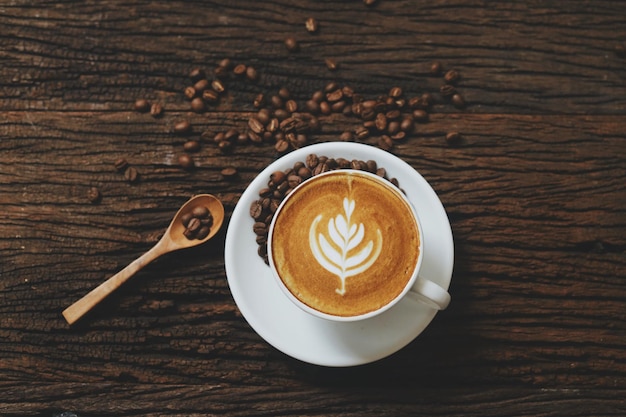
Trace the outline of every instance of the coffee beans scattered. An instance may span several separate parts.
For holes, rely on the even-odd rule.
[[[309,33],[316,33],[318,30],[319,25],[318,24],[317,20],[314,18],[310,17],[305,21],[305,25],[306,29]]]
[[[456,146],[460,144],[462,140],[462,135],[458,132],[454,131],[446,134],[445,138],[447,143],[452,146]]]
[[[208,208],[201,206],[193,208],[195,209],[182,215],[181,220],[182,224],[185,228],[183,235],[190,240],[196,239],[200,240],[205,239],[209,234],[214,221],[211,213]]]
[[[100,202],[102,197],[101,193],[98,188],[94,187],[90,187],[87,192],[87,197],[89,201],[93,204],[96,204]]]
[[[133,166],[126,168],[124,172],[124,176],[127,182],[131,183],[135,183],[137,182],[139,178],[139,174],[135,167],[131,167]]]
[[[134,107],[135,111],[142,113],[146,113],[146,112],[150,111],[150,106],[149,102],[145,99],[137,99],[134,104]]]
[[[158,103],[153,103],[150,108],[150,115],[155,118],[158,118],[162,116],[164,111],[162,106]]]
[[[194,168],[195,166],[195,161],[189,154],[185,153],[178,156],[178,163],[182,168],[186,170],[190,170]]]
[[[253,229],[258,247],[258,255],[267,263],[269,262],[267,256],[267,240],[269,227],[275,213],[283,199],[297,186],[313,176],[329,171],[340,169],[352,169],[370,172],[388,180],[399,189],[399,184],[396,178],[388,179],[386,169],[378,166],[376,161],[372,160],[365,161],[356,159],[350,160],[343,158],[331,158],[314,154],[309,154],[304,161],[298,161],[290,168],[284,171],[276,171],[271,174],[267,186],[259,190],[259,198],[252,203],[249,209],[249,214],[254,220]]]
[[[298,43],[295,38],[291,37],[289,37],[285,39],[285,45],[288,51],[292,53],[297,52],[298,52],[300,48]]]

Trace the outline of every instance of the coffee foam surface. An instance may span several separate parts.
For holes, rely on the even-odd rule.
[[[305,304],[321,312],[337,316],[356,316],[376,310],[389,303],[399,295],[413,275],[419,256],[419,231],[411,211],[404,199],[372,178],[352,173],[342,173],[335,175],[327,175],[306,182],[285,203],[276,219],[272,239],[273,262],[285,285],[293,295]]]

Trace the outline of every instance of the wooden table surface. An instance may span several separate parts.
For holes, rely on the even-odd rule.
[[[626,68],[626,8],[618,1],[554,1],[492,2],[439,0],[424,2],[380,0],[371,7],[360,1],[143,1],[32,2],[18,1],[0,3],[0,415],[47,416],[227,415],[232,416],[475,416],[626,416]],[[233,128],[246,133],[256,94],[274,95],[285,86],[300,107],[331,81],[350,87],[363,99],[374,99],[399,86],[407,100],[431,92],[436,100],[427,123],[420,123],[389,151],[417,169],[437,192],[449,216],[455,243],[455,262],[451,285],[452,302],[415,341],[388,357],[362,366],[331,368],[304,363],[273,348],[246,323],[229,290],[224,263],[225,228],[205,246],[164,256],[144,269],[75,326],[68,326],[60,312],[155,244],[179,206],[195,193],[214,193],[224,202],[228,220],[247,185],[278,156],[272,144],[242,144],[225,153],[213,141],[214,134]],[[200,113],[193,112],[184,93],[192,68],[204,69],[210,82],[222,58],[257,69],[256,83],[230,75],[219,103]],[[354,115],[320,115],[321,130],[308,134],[308,143],[332,141],[364,124]],[[439,90],[445,78],[429,74],[433,61],[460,74],[456,87],[468,104],[460,109],[444,101]],[[201,141],[193,170],[182,169],[177,161],[188,138]],[[159,119],[133,109],[136,98],[163,106]],[[122,157],[140,174],[132,184],[113,166]],[[171,129],[184,119],[194,128],[190,138],[178,137]],[[319,22],[318,33],[308,33],[304,22],[311,16]],[[462,134],[462,142],[449,144],[444,137],[453,130]],[[291,36],[300,44],[297,52],[288,51],[284,41]],[[379,132],[357,141],[378,146]],[[223,176],[225,167],[236,167],[237,177]],[[102,193],[98,202],[89,199],[92,188]],[[334,60],[339,67],[331,72],[326,60]]]

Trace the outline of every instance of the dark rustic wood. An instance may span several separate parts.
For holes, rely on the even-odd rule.
[[[367,416],[371,415],[614,416],[626,415],[626,115],[625,58],[614,49],[626,42],[625,9],[617,2],[548,2],[384,1],[369,8],[359,1],[237,1],[225,2],[14,2],[0,6],[0,309],[0,414],[50,417],[68,410],[82,416],[308,415]],[[280,86],[288,86],[300,104],[333,79],[372,99],[399,85],[408,97],[438,90],[443,80],[427,73],[434,59],[461,72],[458,88],[469,102],[463,111],[438,101],[427,123],[419,124],[414,135],[391,150],[422,173],[438,193],[448,213],[455,238],[455,269],[451,287],[453,302],[412,344],[386,359],[360,367],[332,369],[301,363],[273,349],[246,324],[230,294],[224,270],[224,231],[206,246],[166,256],[149,266],[73,328],[59,314],[67,306],[151,247],[179,206],[193,194],[207,191],[221,197],[229,216],[247,184],[277,156],[271,145],[245,145],[226,155],[205,139],[192,172],[177,166],[184,139],[171,133],[175,122],[185,119],[193,124],[193,138],[233,127],[244,131],[256,93],[274,94]],[[191,113],[183,94],[191,68],[213,69],[224,56],[255,67],[261,76],[256,83],[229,80],[224,100],[204,114]],[[359,126],[356,118],[336,115],[321,118],[323,130],[311,136],[312,142],[337,140],[342,131]],[[163,104],[165,111],[160,119],[133,111],[133,102],[141,97]],[[138,183],[129,184],[113,165],[122,156],[141,174]],[[312,15],[321,23],[319,33],[307,34],[303,22]],[[443,139],[449,131],[462,132],[463,142],[452,147]],[[290,35],[300,42],[300,52],[288,53],[283,42]],[[224,178],[220,172],[226,165],[238,168],[237,178]],[[100,201],[90,203],[88,192],[94,186],[103,194]],[[333,73],[327,69],[323,59],[334,58],[341,66]]]

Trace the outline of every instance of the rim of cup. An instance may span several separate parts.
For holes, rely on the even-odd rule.
[[[309,178],[296,187],[282,200],[273,216],[268,233],[267,247],[268,259],[272,274],[279,287],[289,300],[302,310],[314,316],[331,321],[342,322],[353,322],[368,319],[383,313],[395,305],[407,295],[411,290],[417,281],[423,260],[424,241],[420,218],[412,203],[401,189],[397,187],[388,180],[373,173],[367,171],[351,169],[339,169],[322,173]],[[325,313],[310,306],[296,297],[286,285],[279,275],[273,258],[272,245],[275,224],[287,201],[304,186],[310,186],[311,182],[324,177],[334,175],[358,175],[372,179],[400,197],[409,209],[416,223],[419,235],[418,256],[411,276],[407,281],[402,291],[388,303],[374,310],[362,314],[350,316],[342,316]]]

